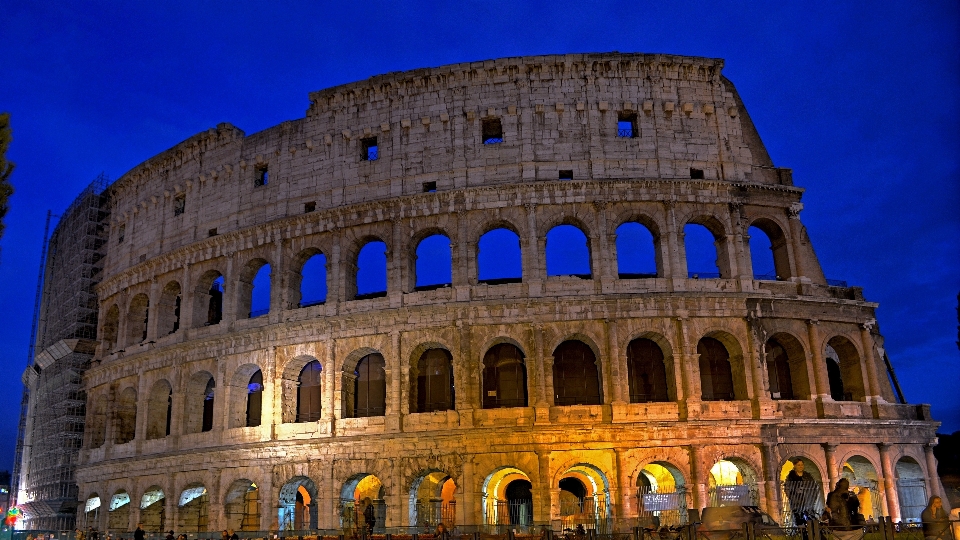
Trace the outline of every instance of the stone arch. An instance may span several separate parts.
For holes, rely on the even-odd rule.
[[[85,527],[99,527],[99,519],[102,503],[100,496],[96,492],[92,492],[85,500],[83,516],[83,522]]]
[[[247,363],[238,367],[229,379],[230,388],[227,393],[229,397],[229,427],[234,428],[259,426],[262,418],[262,405],[263,377],[261,367],[254,363]],[[259,373],[259,381],[254,380]]]
[[[298,412],[298,393],[299,377],[304,367],[309,363],[315,361],[320,362],[323,372],[328,368],[314,356],[306,354],[301,354],[287,360],[279,371],[280,375],[280,391],[283,398],[281,401],[281,423],[296,423]],[[321,392],[325,391],[322,387]]]
[[[678,466],[668,459],[655,458],[641,463],[630,475],[630,485],[634,487],[637,499],[637,514],[641,523],[653,525],[655,518],[661,526],[680,526],[688,523],[688,491],[684,474],[685,469]]]
[[[560,490],[559,499],[559,516],[563,530],[575,530],[581,526],[585,529],[607,530],[607,524],[613,514],[613,503],[611,496],[608,475],[596,465],[580,462],[576,462],[568,466],[559,467],[551,488]]]
[[[644,337],[637,337],[630,341],[626,348],[626,359],[629,394],[631,403],[661,402],[671,401],[671,395],[676,399],[676,385],[671,383],[673,371],[667,369],[667,355],[658,341]]]
[[[167,519],[165,507],[165,494],[163,489],[157,485],[152,485],[145,489],[140,500],[140,515],[139,520],[143,525],[143,529],[148,532],[160,532],[166,530],[166,523]]]
[[[684,226],[679,238],[684,245],[684,252],[687,263],[687,270],[688,277],[697,277],[701,278],[710,277],[728,278],[732,276],[729,260],[729,248],[726,238],[726,228],[721,220],[709,214],[701,213],[694,213],[682,221]],[[687,238],[689,225],[702,226],[713,236],[714,241],[713,252],[716,257],[716,274],[714,277],[712,269],[691,268],[691,246]]]
[[[391,260],[391,252],[389,244],[380,237],[370,235],[358,239],[355,250],[351,250],[349,261],[351,265],[346,273],[347,281],[348,298],[363,299],[381,297],[386,296],[389,285],[389,271]],[[382,262],[382,280],[380,275],[381,269]]]
[[[453,273],[453,254],[451,237],[442,227],[430,227],[417,231],[413,236],[409,244],[408,266],[412,271],[408,273],[411,281],[406,289],[413,291],[431,290],[452,285]]]
[[[553,380],[555,405],[598,405],[603,403],[602,369],[601,356],[595,342],[584,334],[573,334],[557,345],[553,350]]]
[[[493,285],[507,283],[522,283],[523,254],[523,239],[512,224],[501,221],[503,225],[493,227],[486,230],[479,236],[475,246],[475,255],[477,263],[477,282]]]
[[[217,270],[211,269],[202,273],[195,282],[197,286],[194,290],[194,313],[193,320],[195,326],[199,327],[219,324],[223,317],[224,297],[225,291],[224,276]]]
[[[158,322],[157,329],[158,339],[173,333],[180,329],[182,306],[182,289],[180,283],[175,280],[171,280],[164,287],[161,292],[157,308]]]
[[[209,522],[209,494],[203,483],[195,482],[187,485],[181,492],[178,501],[178,529],[182,531],[201,532],[208,530]]]
[[[708,470],[707,478],[708,490],[707,506],[711,507],[737,505],[759,506],[759,496],[758,483],[761,478],[758,473],[759,468],[750,460],[735,454],[726,454],[714,462]]]
[[[146,341],[148,329],[149,305],[149,297],[143,293],[134,295],[130,302],[127,317],[127,329],[125,343],[125,347]]]
[[[454,410],[456,401],[454,390],[455,386],[453,360],[453,356],[448,347],[438,342],[426,342],[418,345],[411,354],[410,364],[409,413],[415,413]]]
[[[172,403],[172,387],[168,381],[163,378],[153,383],[148,397],[147,406],[146,437],[148,440],[161,438],[165,437],[171,433]]]
[[[864,374],[861,368],[861,357],[859,349],[853,341],[842,335],[836,335],[828,339],[824,352],[824,359],[827,364],[828,380],[830,384],[831,396],[835,401],[864,401],[866,397],[866,387]],[[830,363],[835,362],[835,366]]]
[[[504,525],[516,527],[527,527],[532,525],[537,517],[534,513],[531,476],[521,469],[514,466],[504,466],[496,469],[487,475],[482,484],[482,499],[484,523],[488,525]]]
[[[776,221],[767,217],[761,217],[753,220],[748,227],[748,231],[755,229],[763,233],[769,241],[771,256],[754,252],[754,243],[752,239],[753,234],[750,234],[752,240],[749,244],[755,279],[765,279],[765,277],[757,275],[757,265],[758,257],[772,257],[772,266],[775,272],[773,279],[780,280],[787,280],[793,277],[788,250],[788,240],[784,232],[784,228]]]
[[[409,493],[408,522],[411,526],[435,528],[439,523],[443,523],[450,530],[456,523],[456,491],[458,486],[449,473],[440,469],[428,469],[418,473],[411,486]]]
[[[288,273],[287,290],[287,309],[306,307],[325,303],[331,287],[329,282],[331,274],[331,260],[322,250],[316,247],[309,247],[300,251],[293,259],[291,264],[292,270]]]
[[[108,309],[104,318],[100,335],[102,336],[103,346],[105,351],[111,351],[117,348],[118,342],[119,318],[119,306],[114,302]]]
[[[372,530],[372,532],[382,532],[384,527],[387,513],[387,507],[385,499],[385,491],[383,483],[377,475],[365,472],[352,475],[345,481],[341,489],[340,499],[341,517],[341,527],[346,530]],[[372,507],[371,515],[367,514],[367,507]],[[372,518],[372,527],[367,521]]]
[[[481,407],[485,409],[511,407],[527,407],[529,395],[526,357],[522,348],[516,341],[509,338],[499,337],[494,339],[491,345],[485,349],[481,363]]]
[[[769,337],[765,343],[762,352],[766,371],[768,378],[768,386],[772,399],[784,399],[809,400],[812,396],[812,387],[807,368],[807,355],[801,340],[791,333],[780,331]]]
[[[206,371],[198,371],[191,376],[186,385],[186,391],[184,397],[184,433],[199,433],[213,430],[213,414],[216,383],[213,375]]]
[[[345,418],[384,416],[386,412],[387,402],[387,388],[386,359],[378,350],[367,347],[363,347],[352,352],[347,356],[343,364],[341,393],[342,409]]]
[[[295,476],[284,483],[279,491],[278,520],[280,530],[301,530],[318,528],[318,489],[313,480],[305,476]]]
[[[923,466],[920,461],[906,454],[896,461],[894,468],[894,473],[896,478],[897,496],[897,501],[899,505],[900,516],[903,521],[916,523],[920,521],[920,515],[928,503],[926,487],[926,474]]]
[[[709,401],[744,400],[751,398],[746,379],[746,372],[743,351],[739,339],[727,331],[718,329],[707,331],[697,344],[699,362],[702,400]],[[713,341],[722,345],[722,352],[716,345]],[[728,365],[727,369],[723,364],[724,360]],[[727,354],[726,358],[722,358],[723,353]]]
[[[779,472],[778,479],[780,483],[780,497],[784,524],[791,526],[801,526],[814,516],[821,515],[825,506],[823,476],[815,460],[807,455],[795,454],[782,462]]]
[[[271,263],[265,258],[261,256],[252,259],[245,264],[239,273],[236,284],[237,290],[237,310],[236,319],[254,318],[269,313],[271,306],[270,300],[271,296],[270,291],[274,280]],[[266,287],[266,303],[264,307],[259,288]]]
[[[546,231],[544,243],[546,269],[547,276],[571,275],[586,279],[591,279],[593,274],[592,247],[588,229],[569,222],[562,222]],[[552,243],[551,238],[555,239]]]
[[[884,503],[884,495],[878,472],[881,468],[873,456],[866,457],[863,453],[852,450],[840,461],[840,477],[848,480],[851,490],[856,494],[860,504],[860,513],[864,515],[865,519],[878,519],[883,513]]]
[[[247,478],[234,480],[227,489],[224,496],[223,505],[224,516],[226,520],[225,529],[239,531],[255,531],[260,529],[260,504],[259,489],[256,483]]]
[[[618,275],[619,279],[629,279],[659,277],[664,275],[660,229],[655,220],[644,214],[630,213],[622,219],[618,219],[612,233],[615,238],[614,245],[614,257],[617,263]],[[645,253],[639,260],[635,260],[634,250],[639,246],[629,244],[628,239],[645,241],[645,238],[631,238],[638,235],[630,228],[635,225],[642,228],[650,237],[649,254]],[[641,245],[641,252],[647,251]],[[640,265],[634,269],[633,265]],[[641,231],[639,236],[644,237]]]
[[[108,510],[108,529],[122,532],[130,530],[129,519],[130,521],[130,506],[131,499],[129,493],[124,489],[118,489],[111,498]]]
[[[114,444],[124,444],[131,441],[135,438],[137,410],[137,391],[134,387],[130,386],[121,391],[117,398],[114,413]]]

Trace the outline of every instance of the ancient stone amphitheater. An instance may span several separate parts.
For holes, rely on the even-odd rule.
[[[799,216],[803,189],[794,186],[790,169],[775,168],[733,85],[721,75],[722,60],[681,56],[613,53],[511,58],[392,73],[310,94],[306,116],[250,135],[227,123],[196,135],[129,171],[110,187],[109,241],[99,296],[99,343],[93,366],[86,373],[87,423],[78,471],[78,525],[127,532],[141,522],[151,531],[352,529],[374,508],[375,531],[423,530],[443,520],[447,525],[611,529],[639,523],[683,523],[707,505],[754,504],[788,524],[800,505],[782,483],[798,458],[809,472],[806,509],[822,509],[823,494],[840,476],[851,479],[868,517],[917,518],[927,496],[940,491],[932,450],[937,425],[926,406],[902,404],[870,303],[857,287],[826,280]],[[690,246],[695,232],[707,231],[710,268],[693,268]],[[760,239],[770,247],[750,253]],[[769,274],[754,268],[768,260]]]

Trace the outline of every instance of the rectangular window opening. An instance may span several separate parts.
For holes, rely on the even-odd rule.
[[[268,184],[269,180],[269,174],[267,166],[263,166],[256,169],[255,186],[256,187],[264,186]]]
[[[436,192],[437,190],[437,185],[436,181],[432,181],[430,182],[425,182],[422,184],[423,190],[423,192],[427,193],[428,192]]]
[[[208,230],[208,237],[213,237],[218,235],[218,231],[217,228],[212,228]]]
[[[498,144],[503,142],[503,133],[501,121],[499,118],[488,118],[482,120],[482,140],[484,145],[493,144]]]
[[[638,133],[637,126],[637,117],[636,113],[626,113],[622,112],[618,114],[618,127],[617,136],[623,138],[636,138]]]
[[[703,179],[705,178],[703,169],[690,168],[690,178],[693,179]]]
[[[304,213],[308,213],[313,212],[316,210],[316,203],[312,201],[304,204]]]
[[[361,146],[362,148],[361,159],[367,161],[373,161],[378,159],[378,144],[377,137],[369,137],[361,139]]]
[[[174,215],[178,216],[183,214],[185,210],[185,195],[181,194],[174,198]]]
[[[572,180],[573,178],[573,171],[571,170],[560,170],[559,173],[559,180]]]

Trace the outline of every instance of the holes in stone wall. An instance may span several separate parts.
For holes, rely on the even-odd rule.
[[[647,227],[637,222],[627,222],[620,225],[616,230],[616,247],[618,270],[618,278],[625,279],[654,278],[658,276],[658,252],[654,236]]]
[[[522,279],[522,255],[519,235],[507,228],[497,228],[489,231],[481,236],[478,242],[478,252],[477,257],[479,282],[492,285],[510,283],[520,283]]]
[[[688,278],[702,279],[721,278],[722,274],[718,262],[718,252],[714,235],[705,225],[689,223],[684,226],[684,244],[686,256]]]
[[[548,276],[569,275],[575,276],[585,279],[591,279],[590,249],[587,237],[578,227],[572,225],[564,224],[553,228],[546,234],[546,264]]]
[[[553,351],[553,381],[555,397],[554,404],[559,406],[570,405],[598,405],[602,403],[601,389],[597,359],[592,349],[583,342],[575,340],[569,340],[562,343]]]
[[[356,288],[356,299],[366,299],[386,296],[387,288],[387,268],[386,245],[383,241],[375,240],[367,243],[360,249],[357,257]]]
[[[414,269],[415,273],[415,291],[431,290],[448,286],[452,283],[452,255],[449,237],[441,234],[434,234],[425,238],[418,243],[416,248]]]
[[[486,118],[482,120],[482,141],[484,145],[498,144],[503,142],[503,131],[501,121],[499,118]]]
[[[410,413],[419,413],[449,410],[454,410],[454,380],[452,362],[452,357],[449,352],[443,349],[429,349],[422,354],[417,363],[411,368]]]

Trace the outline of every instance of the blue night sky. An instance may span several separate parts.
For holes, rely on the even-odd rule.
[[[930,403],[944,433],[960,430],[960,354],[957,347],[957,295],[960,290],[960,167],[960,5],[954,0],[922,2],[593,2],[343,2],[300,2],[297,7],[277,8],[282,2],[82,2],[0,0],[0,111],[10,111],[15,137],[8,155],[17,165],[0,266],[0,362],[11,381],[0,398],[0,470],[12,468],[16,426],[46,210],[61,212],[101,170],[114,180],[142,161],[219,122],[230,122],[250,134],[305,114],[309,92],[387,72],[509,56],[579,52],[655,52],[724,58],[724,74],[735,83],[776,165],[794,169],[794,183],[805,188],[803,219],[827,276],[863,287],[866,299],[880,304],[878,316],[890,356],[910,403]]]

